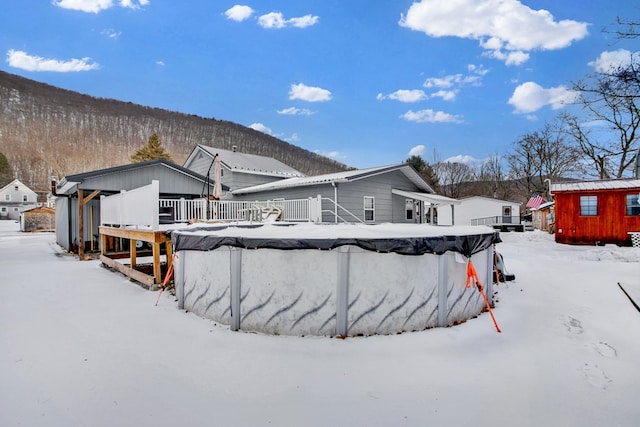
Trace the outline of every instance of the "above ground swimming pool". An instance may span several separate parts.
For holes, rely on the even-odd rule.
[[[397,333],[453,325],[478,315],[486,306],[482,294],[474,287],[466,287],[468,261],[472,261],[489,299],[492,294],[494,244],[500,242],[499,233],[485,226],[445,227],[415,224],[356,225],[352,224],[274,224],[194,225],[171,232],[175,255],[175,282],[179,307],[237,330],[283,335],[353,336]]]

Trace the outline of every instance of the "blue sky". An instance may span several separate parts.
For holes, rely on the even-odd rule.
[[[418,154],[428,161],[451,159],[472,162],[507,153],[512,143],[525,134],[540,129],[563,109],[575,109],[570,84],[639,50],[639,40],[619,40],[602,29],[615,29],[616,17],[640,21],[640,1],[618,0],[421,0],[330,0],[241,2],[210,0],[169,1],[151,0],[9,0],[0,4],[0,69],[41,82],[90,95],[239,123],[262,131],[296,145],[359,168],[403,162],[410,154]]]

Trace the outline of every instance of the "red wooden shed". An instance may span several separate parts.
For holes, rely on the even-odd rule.
[[[625,246],[631,245],[631,233],[640,231],[640,179],[611,179],[605,180],[579,181],[552,183],[550,189],[555,199],[555,239],[557,243],[578,244],[606,244],[610,243]]]

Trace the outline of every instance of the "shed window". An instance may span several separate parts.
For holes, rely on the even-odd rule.
[[[413,220],[414,216],[413,217],[414,211],[414,203],[412,199],[407,199],[405,200],[406,220]]]
[[[371,222],[375,221],[375,198],[370,196],[364,196],[364,218],[365,222]]]
[[[580,216],[597,216],[598,212],[597,196],[580,196]]]
[[[626,194],[626,215],[640,216],[640,193],[635,194]]]

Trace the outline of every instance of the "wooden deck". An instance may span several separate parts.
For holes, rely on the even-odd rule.
[[[167,268],[171,266],[173,254],[172,251],[172,245],[170,237],[166,236],[164,231],[156,230],[147,230],[122,228],[101,226],[99,230],[101,242],[101,252],[100,261],[106,265],[126,275],[130,278],[146,285],[152,290],[157,289],[157,285],[162,283],[161,245],[165,245],[166,260]],[[153,274],[150,275],[136,269],[137,263],[137,253],[136,242],[138,241],[150,243],[152,248],[153,264]],[[126,265],[116,260],[122,258],[119,246],[119,240],[115,238],[129,239],[129,254],[130,264]]]

